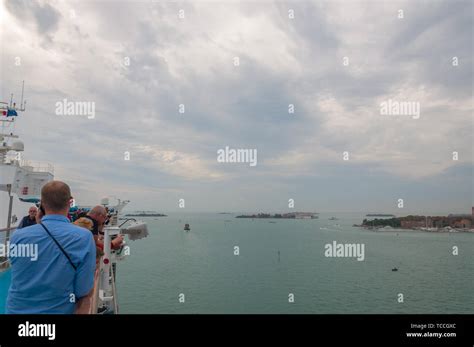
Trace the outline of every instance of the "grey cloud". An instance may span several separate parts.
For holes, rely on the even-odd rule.
[[[43,3],[38,1],[18,0],[6,0],[5,5],[9,12],[13,14],[19,21],[23,25],[28,25],[30,21],[34,21],[37,32],[51,40],[51,36],[58,28],[58,24],[61,16],[60,12],[48,3]]]
[[[387,46],[387,63],[394,68],[404,63],[414,63],[418,65],[412,80],[443,88],[446,94],[464,98],[470,97],[473,74],[472,54],[473,50],[473,29],[472,2],[466,1],[450,1],[448,2],[434,2],[418,3],[409,7],[405,13],[405,19],[398,23],[399,28],[398,33],[391,38]],[[455,56],[459,58],[459,67],[453,67],[451,59]]]

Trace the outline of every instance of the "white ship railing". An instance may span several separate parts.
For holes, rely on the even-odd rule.
[[[51,164],[46,162],[42,162],[27,160],[21,160],[20,162],[20,166],[23,167],[27,167],[31,168],[31,171],[36,172],[47,172],[53,174],[54,174],[54,166]]]

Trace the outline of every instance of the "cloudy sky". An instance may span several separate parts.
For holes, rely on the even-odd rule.
[[[295,211],[370,211],[403,213],[444,212],[469,212],[473,202],[473,3],[469,1],[361,1],[328,2],[214,1],[209,2],[125,1],[30,1],[6,0],[1,2],[1,100],[8,100],[10,93],[20,94],[22,80],[26,80],[27,111],[18,118],[17,130],[25,144],[24,158],[54,163],[56,178],[69,182],[79,203],[92,204],[108,194],[132,200],[131,208],[175,212],[182,197],[187,211],[288,211],[288,199],[295,199]],[[258,150],[258,163],[254,168],[245,163],[218,163],[217,151],[226,147]],[[95,103],[95,117],[56,114],[56,103],[63,100]],[[420,118],[409,115],[381,115],[381,104],[389,100],[420,103]],[[404,199],[403,211],[396,206],[399,198]],[[124,152],[130,152],[130,160],[124,160]],[[343,160],[343,152],[349,152],[349,160]],[[185,113],[179,113],[179,104],[184,105]],[[290,104],[294,105],[294,113],[287,112]],[[458,160],[453,160],[453,152],[458,152]]]

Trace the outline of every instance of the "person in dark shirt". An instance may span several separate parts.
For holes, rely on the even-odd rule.
[[[27,216],[23,217],[20,223],[17,228],[18,229],[24,228],[36,224],[36,219],[37,209],[35,206],[31,206],[29,209],[28,214]]]
[[[107,209],[101,205],[97,205],[90,210],[84,218],[91,220],[93,224],[92,228],[90,229],[94,237],[97,247],[103,249],[103,242],[102,238],[104,225],[107,223],[108,217]],[[111,249],[118,249],[122,246],[123,242],[123,235],[119,235],[111,241]]]

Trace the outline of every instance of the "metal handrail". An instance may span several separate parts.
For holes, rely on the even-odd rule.
[[[12,231],[17,229],[16,225],[15,227],[6,228],[2,228],[1,227],[0,232]]]
[[[98,312],[99,294],[99,290],[100,282],[99,284],[100,278],[100,268],[96,270],[94,277],[94,283],[92,301],[91,305],[90,314],[97,314]]]
[[[115,279],[115,275],[113,273],[111,274],[112,280],[112,290],[114,306],[114,314],[118,314],[118,305],[116,291]]]

